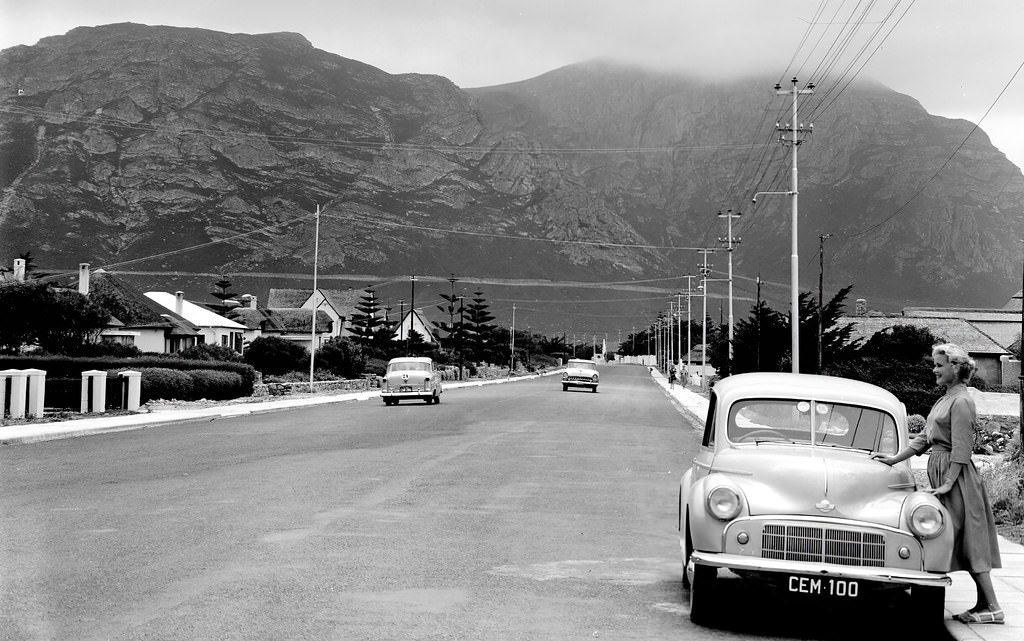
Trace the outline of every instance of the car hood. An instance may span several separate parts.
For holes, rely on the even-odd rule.
[[[901,507],[913,487],[913,478],[907,466],[891,466],[870,459],[869,453],[825,447],[795,446],[787,444],[763,443],[758,445],[727,449],[716,456],[712,471],[727,474],[735,480],[742,490],[751,515],[781,514],[853,519],[899,527]]]

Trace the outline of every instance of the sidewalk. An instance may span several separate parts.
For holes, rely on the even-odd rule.
[[[50,422],[38,422],[0,426],[0,445],[23,444],[104,433],[139,429],[156,425],[241,416],[323,404],[380,399],[379,389],[371,391],[347,392],[325,395],[295,396],[270,400],[239,403],[214,403],[207,407],[172,408],[162,409],[158,407],[145,413],[92,417]],[[525,375],[507,378],[444,383],[444,391],[539,377],[559,373],[557,370],[540,374]]]
[[[946,627],[952,638],[958,641],[1019,641],[1024,638],[1024,547],[1000,536],[999,540],[1002,568],[993,571],[991,576],[998,599],[1005,613],[1006,623],[1002,625],[984,624],[967,625],[952,619],[953,615],[966,610],[975,604],[976,594],[974,582],[966,572],[954,572],[950,574],[953,583],[946,591]],[[652,374],[655,380],[683,410],[693,415],[699,425],[703,426],[709,405],[707,400],[699,394],[680,385],[669,388],[667,378],[656,370]],[[915,456],[909,460],[915,469],[927,468],[927,456]]]

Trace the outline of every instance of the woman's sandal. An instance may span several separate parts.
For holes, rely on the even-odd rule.
[[[1004,624],[1005,620],[1005,616],[1003,610],[996,610],[994,611],[981,611],[977,612],[967,611],[953,616],[953,618],[965,624]]]

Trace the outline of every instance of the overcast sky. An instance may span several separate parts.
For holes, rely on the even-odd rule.
[[[758,71],[779,80],[796,75],[827,88],[828,78],[809,77],[847,43],[841,54],[835,56],[835,76],[847,66],[915,98],[932,114],[978,122],[992,108],[980,126],[1018,167],[1024,167],[1024,69],[1006,86],[1024,62],[1024,0],[284,0],[0,0],[0,48],[34,44],[42,37],[64,34],[72,28],[122,22],[204,28],[234,33],[298,32],[317,48],[370,64],[390,73],[416,72],[443,75],[462,87],[477,87],[526,79],[568,64],[603,57],[699,72],[713,77]],[[852,21],[862,23],[847,41],[848,26]]]

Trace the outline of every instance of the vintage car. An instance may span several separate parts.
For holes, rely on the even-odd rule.
[[[436,404],[440,402],[442,391],[442,374],[430,357],[400,357],[389,360],[382,382],[381,396],[385,405],[395,405],[404,399],[417,399]]]
[[[909,442],[905,406],[889,392],[871,384],[835,377],[780,373],[753,373],[730,376],[717,382],[710,393],[709,408],[700,448],[680,482],[679,525],[684,587],[689,589],[691,620],[703,624],[714,622],[720,568],[744,579],[755,579],[796,599],[849,602],[886,590],[907,590],[916,621],[939,623],[944,615],[944,599],[953,550],[953,533],[947,512],[933,495],[918,490],[908,461],[891,467],[871,458],[874,453],[894,454]]]
[[[593,361],[584,359],[569,359],[563,372],[561,380],[563,391],[567,391],[570,387],[579,387],[590,388],[592,392],[596,392],[599,384],[599,375],[596,364]]]

